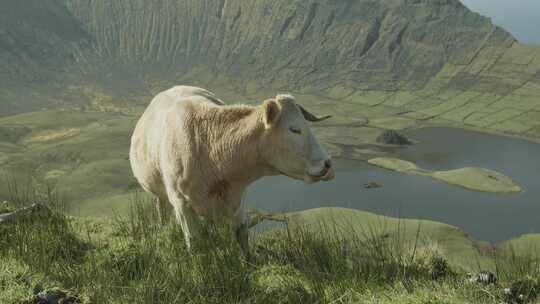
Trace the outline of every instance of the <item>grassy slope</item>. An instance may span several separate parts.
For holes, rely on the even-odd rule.
[[[505,241],[500,244],[500,247],[506,249],[510,249],[521,255],[527,253],[540,254],[540,234],[526,234],[511,240]]]
[[[318,208],[289,214],[292,222],[297,225],[306,225],[317,230],[321,227],[336,226],[338,237],[349,238],[364,238],[374,233],[378,235],[388,234],[390,239],[398,238],[407,243],[409,247],[414,247],[416,241],[420,251],[435,249],[445,256],[455,265],[470,269],[483,268],[492,268],[493,264],[485,257],[481,255],[477,248],[480,244],[471,239],[459,228],[438,222],[424,220],[400,219],[378,215],[364,211],[342,208]]]
[[[230,238],[230,234],[221,230],[211,231],[208,241],[200,241],[193,255],[186,252],[179,226],[171,225],[163,227],[156,223],[155,215],[146,204],[136,204],[129,219],[93,219],[53,217],[9,227],[0,227],[0,275],[0,297],[4,303],[19,303],[24,299],[31,299],[36,292],[42,290],[62,290],[86,303],[316,303],[403,303],[418,304],[449,303],[490,303],[503,301],[502,288],[465,283],[465,275],[451,263],[451,268],[459,271],[455,275],[446,267],[435,266],[433,258],[440,256],[434,251],[414,255],[411,250],[393,251],[394,246],[387,246],[375,234],[367,235],[366,243],[351,245],[349,253],[345,253],[330,238],[313,231],[296,232],[289,237],[284,233],[259,235],[252,243],[253,258],[250,263],[243,263],[238,248]],[[302,215],[312,219],[323,210],[314,210]],[[372,215],[354,214],[377,223]],[[529,262],[529,273],[533,275],[537,265]],[[502,286],[508,286],[515,278],[502,282]],[[331,213],[349,212],[346,210],[331,210]],[[425,222],[426,226],[437,224]]]
[[[125,194],[135,187],[136,183],[131,174],[128,158],[129,139],[136,117],[115,113],[91,112],[74,111],[46,111],[21,114],[0,119],[0,126],[9,126],[14,124],[27,127],[31,131],[14,141],[6,148],[0,150],[8,156],[2,169],[2,173],[20,180],[26,180],[31,176],[34,183],[43,186],[47,184],[56,186],[68,201],[83,201],[111,195]],[[56,134],[62,135],[66,129],[77,130],[68,136],[49,136]],[[7,189],[3,188],[2,193],[6,197]],[[47,134],[49,138],[42,135]]]
[[[71,110],[59,111],[54,110],[35,112],[0,118],[0,128],[4,127],[4,137],[0,139],[0,155],[4,155],[6,161],[1,170],[3,174],[14,175],[23,182],[31,176],[31,184],[44,188],[48,185],[57,186],[60,193],[72,206],[73,213],[79,215],[112,215],[114,210],[122,211],[128,205],[132,191],[139,188],[130,171],[128,158],[129,140],[135,122],[143,108],[139,107],[131,110],[131,114],[120,111],[111,112]],[[384,118],[384,114],[362,112],[362,107],[348,107],[345,103],[342,112],[330,122],[336,126],[316,126],[315,132],[326,143],[335,141],[353,144],[360,142],[373,142],[379,131],[374,129],[366,129],[359,133],[357,128],[342,128],[339,124],[357,121],[360,115],[371,115]],[[217,91],[226,101],[255,103],[269,96],[270,92],[260,92],[254,97],[238,97],[234,91],[216,80],[209,79],[205,81],[219,84]],[[331,110],[326,99],[308,95],[299,95],[300,100],[315,112],[324,114]],[[79,130],[67,137],[50,137],[46,140],[31,140],[46,134],[61,133],[71,129]],[[9,197],[6,183],[1,183],[0,194],[4,199]],[[335,156],[341,153],[333,146],[329,146]],[[104,95],[103,91],[86,95]],[[202,76],[196,73],[186,77],[190,77]],[[227,84],[229,80],[221,80]],[[203,77],[206,72],[201,70]],[[100,100],[109,98],[100,97]]]

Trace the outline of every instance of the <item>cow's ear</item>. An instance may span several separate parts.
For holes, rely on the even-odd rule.
[[[272,128],[279,120],[281,115],[281,108],[280,104],[273,99],[269,99],[264,102],[263,106],[264,118],[263,117],[265,128],[268,129]]]

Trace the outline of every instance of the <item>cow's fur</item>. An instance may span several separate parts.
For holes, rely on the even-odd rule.
[[[251,183],[262,176],[282,173],[269,163],[269,159],[282,151],[274,149],[272,142],[276,140],[274,134],[268,130],[280,117],[285,108],[296,106],[291,97],[281,102],[269,101],[262,106],[226,105],[210,92],[199,88],[180,86],[163,92],[157,95],[140,118],[132,137],[130,156],[131,165],[135,176],[143,188],[157,197],[161,218],[173,211],[185,234],[188,247],[192,238],[199,233],[201,222],[200,217],[213,220],[232,219],[239,229],[243,227],[244,215],[241,206],[241,199],[245,189]],[[242,236],[241,243],[243,247],[247,246],[247,231],[237,231]],[[329,172],[324,179],[331,179],[334,172]]]

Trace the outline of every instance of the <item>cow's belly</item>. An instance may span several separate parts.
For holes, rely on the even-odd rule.
[[[238,213],[238,212],[241,207],[241,201],[231,201],[209,198],[205,200],[195,201],[192,200],[188,201],[190,207],[194,210],[196,214],[210,220],[221,220],[229,218],[230,219],[234,218]]]

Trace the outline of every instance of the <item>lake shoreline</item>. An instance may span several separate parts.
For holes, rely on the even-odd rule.
[[[451,123],[441,123],[421,122],[421,123],[411,127],[398,130],[401,131],[413,131],[430,128],[444,128],[459,129],[467,131],[486,134],[500,136],[508,138],[517,139],[525,141],[536,144],[540,144],[540,138],[518,134],[512,133],[508,133],[492,129],[476,127],[468,125],[463,124]]]

